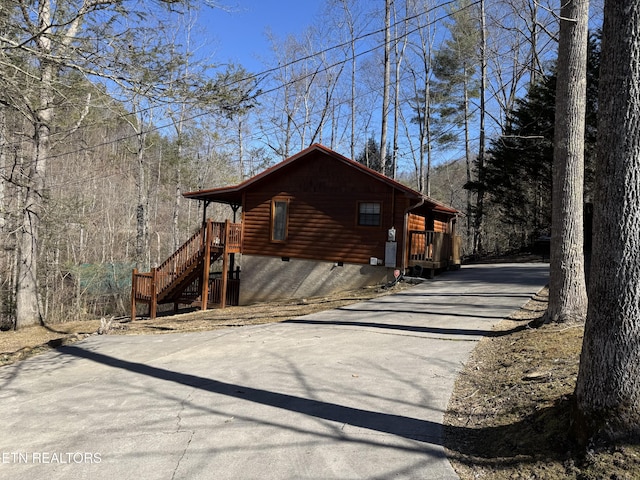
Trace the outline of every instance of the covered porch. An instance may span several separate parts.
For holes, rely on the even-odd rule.
[[[406,274],[421,277],[433,278],[438,270],[461,268],[461,238],[457,233],[457,221],[459,212],[443,205],[437,204],[426,205],[420,203],[408,211],[405,221],[404,253],[403,264]]]
[[[459,268],[461,263],[461,237],[457,235],[441,232],[421,230],[410,230],[408,233],[408,268],[411,274],[417,276],[426,276],[429,278],[433,278],[437,270],[444,269]]]

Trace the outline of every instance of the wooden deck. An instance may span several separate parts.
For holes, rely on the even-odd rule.
[[[460,264],[460,251],[461,237],[441,232],[417,230],[409,230],[408,267],[417,272],[425,272],[429,278],[433,278],[436,270],[453,267],[457,268]]]
[[[228,279],[229,254],[240,253],[242,245],[242,225],[227,221],[223,223],[208,220],[203,226],[161,265],[148,272],[141,273],[134,269],[132,276],[131,311],[132,321],[136,316],[136,306],[141,303],[149,305],[149,316],[155,319],[158,304],[192,304],[199,303],[202,309],[215,305],[224,306],[238,303],[239,289],[239,279]],[[223,258],[223,273],[219,279],[210,279],[210,264],[219,258]],[[209,301],[202,302],[203,297]]]

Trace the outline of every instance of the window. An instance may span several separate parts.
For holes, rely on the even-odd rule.
[[[282,242],[286,241],[287,236],[288,218],[288,199],[274,199],[272,202],[271,214],[272,218],[271,241]]]
[[[358,204],[358,225],[365,226],[381,226],[381,203],[366,202],[362,202]]]

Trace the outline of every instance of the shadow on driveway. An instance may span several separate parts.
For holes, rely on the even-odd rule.
[[[281,323],[319,325],[326,325],[347,326],[377,328],[391,330],[396,330],[417,333],[434,334],[452,336],[475,336],[498,337],[508,335],[528,328],[527,325],[521,325],[509,330],[501,331],[470,329],[432,327],[411,325],[403,325],[383,323],[355,321],[323,320],[317,320],[301,318],[289,320]],[[419,312],[433,315],[437,312]],[[480,318],[490,318],[501,319],[505,317],[487,317]],[[465,317],[469,315],[459,315]]]
[[[203,377],[176,372],[139,363],[124,360],[84,349],[78,346],[59,347],[59,351],[65,354],[89,360],[112,367],[214,393],[286,410],[330,421],[394,435],[408,439],[428,443],[441,442],[442,434],[442,425],[434,422],[397,415],[359,409],[251,387],[223,382]]]

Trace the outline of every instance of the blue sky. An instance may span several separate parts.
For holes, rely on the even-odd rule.
[[[266,35],[267,30],[271,30],[278,38],[283,39],[290,34],[298,34],[315,21],[319,21],[319,15],[325,0],[235,0],[235,2],[222,2],[231,7],[229,12],[218,9],[202,9],[199,24],[207,32],[207,36],[214,41],[212,48],[213,57],[211,60],[217,63],[226,63],[233,62],[243,65],[248,71],[257,72],[265,68],[262,60],[271,56],[270,45]]]

